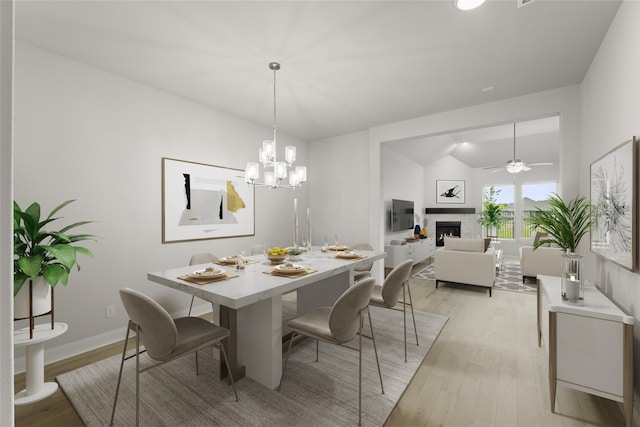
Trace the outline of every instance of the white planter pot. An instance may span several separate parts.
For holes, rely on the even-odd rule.
[[[14,319],[28,318],[30,314],[29,311],[29,283],[32,280],[33,304],[33,316],[37,316],[51,311],[51,294],[52,290],[50,285],[46,283],[43,277],[39,277],[35,279],[27,280],[23,285],[18,293],[14,298]]]

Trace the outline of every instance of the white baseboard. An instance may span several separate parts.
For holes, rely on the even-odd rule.
[[[126,332],[126,327],[122,327],[96,336],[65,344],[53,347],[45,346],[44,359],[45,365],[72,357],[123,340]],[[194,305],[192,311],[192,316],[200,316],[212,311],[211,303],[203,302],[202,304]],[[26,368],[26,358],[23,356],[14,359],[14,375],[25,372]],[[187,316],[188,308],[171,314],[175,317]]]

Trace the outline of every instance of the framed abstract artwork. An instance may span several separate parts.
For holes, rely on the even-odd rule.
[[[245,183],[243,170],[229,168],[162,157],[162,243],[244,236],[255,235],[254,189]]]
[[[632,271],[636,271],[637,263],[636,259],[637,247],[636,203],[637,181],[637,140],[635,137],[623,143],[592,163],[590,167],[590,184],[592,212],[591,243],[591,251]]]
[[[436,203],[459,204],[465,203],[465,180],[436,180]]]

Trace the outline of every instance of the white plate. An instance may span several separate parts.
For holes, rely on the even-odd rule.
[[[236,264],[237,260],[236,256],[232,256],[226,257],[227,256],[223,257],[218,260],[220,263],[229,264]]]
[[[225,274],[225,270],[216,268],[209,270],[204,269],[200,270],[196,270],[188,275],[195,278],[215,278],[223,276]]]
[[[280,272],[287,273],[293,273],[301,271],[305,268],[304,267],[300,265],[296,265],[280,264],[273,268],[276,270]]]
[[[337,259],[338,258],[351,259],[359,258],[362,256],[359,254],[354,252],[350,252],[346,251],[348,252],[340,252],[336,254]]]

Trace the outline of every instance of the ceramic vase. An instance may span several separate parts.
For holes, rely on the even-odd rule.
[[[14,319],[21,319],[28,318],[30,314],[29,309],[29,300],[30,284],[31,282],[33,309],[32,316],[38,316],[50,312],[52,307],[51,306],[52,301],[51,296],[52,289],[50,285],[45,282],[44,278],[41,276],[36,278],[27,280],[23,285],[18,293],[14,298]]]

